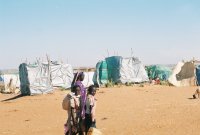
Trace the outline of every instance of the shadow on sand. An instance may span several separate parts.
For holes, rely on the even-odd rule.
[[[190,100],[195,100],[195,98],[187,98]]]
[[[22,94],[18,95],[17,95],[13,97],[0,101],[3,102],[15,100],[19,98],[24,97],[24,95],[20,95]]]

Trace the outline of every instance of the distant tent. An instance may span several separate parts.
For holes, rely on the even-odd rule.
[[[90,71],[91,72],[84,72],[85,77],[84,78],[83,82],[82,82],[85,87],[89,87],[89,86],[94,84],[93,80],[94,72]]]
[[[195,80],[195,67],[193,62],[178,62],[178,63],[174,69],[171,76],[169,77],[168,81],[173,85],[178,87],[185,86],[192,86],[196,85]]]
[[[128,58],[124,58],[120,56],[114,56],[106,58],[104,61],[97,62],[96,69],[94,80],[95,83],[98,83],[98,85],[102,85],[108,83],[106,82],[111,81],[115,83],[124,83],[122,84],[129,83],[139,83],[147,81],[149,81],[147,74],[144,67],[140,61],[137,58],[133,57]]]
[[[147,66],[146,69],[148,73],[149,78],[152,79],[156,79],[157,77],[161,80],[167,80],[171,74],[172,72],[172,70],[168,67],[161,65],[150,65],[152,66]]]
[[[22,95],[30,95],[41,94],[48,93],[53,91],[53,88],[50,77],[50,71],[49,64],[41,63],[40,63],[33,65],[28,65],[25,63],[24,63],[19,66],[20,84],[20,90]]]
[[[15,89],[20,87],[19,74],[17,73],[5,73],[1,75],[0,74],[0,79],[1,85],[4,85],[4,89],[2,91],[6,93],[10,93],[11,91],[11,93],[15,92]]]
[[[108,82],[108,72],[107,65],[106,61],[99,61],[96,65],[96,70],[94,74],[93,80],[94,84],[98,84],[96,85],[103,84],[107,84]]]
[[[70,88],[73,78],[73,69],[71,65],[67,64],[63,64],[52,62],[51,61],[50,65],[46,63],[42,63],[38,62],[37,64],[30,65],[24,64],[26,63],[21,64],[19,68],[20,78],[21,86],[20,84],[21,92],[24,95],[30,95],[47,93],[52,92],[53,88],[53,87],[57,87]]]
[[[197,85],[200,86],[200,66],[199,64],[196,68],[196,73],[197,81]]]
[[[4,80],[2,76],[0,74],[0,82],[4,82]]]
[[[54,87],[58,87],[69,88],[71,87],[71,84],[73,80],[74,75],[73,73],[73,69],[71,65],[67,64],[53,64],[53,62],[50,66],[50,71],[52,84]]]

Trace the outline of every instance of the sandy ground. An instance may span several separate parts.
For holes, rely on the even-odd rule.
[[[96,96],[98,100],[97,113],[97,125],[104,135],[200,135],[200,99],[191,99],[194,91],[196,87],[188,87],[180,88],[164,86],[147,86],[143,87],[133,87],[107,88],[101,88],[98,92]],[[66,112],[61,107],[61,103],[63,98],[67,92],[57,90],[52,94],[36,96],[21,97],[16,99],[3,102],[0,102],[0,135],[63,135],[63,125],[67,117]],[[0,101],[14,97],[15,95],[6,95],[0,94]]]

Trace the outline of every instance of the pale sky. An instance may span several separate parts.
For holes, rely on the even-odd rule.
[[[98,61],[104,59],[107,55],[107,49],[110,56],[118,54],[124,57],[131,57],[131,47],[133,50],[133,55],[139,58],[144,64],[174,64],[183,59],[188,60],[195,58],[200,59],[200,0],[0,0],[0,51],[1,49],[0,69],[13,68],[18,68],[19,64],[25,60],[32,61],[39,57],[45,57],[47,53],[52,60],[63,60],[66,64],[67,62],[75,66],[94,66]]]

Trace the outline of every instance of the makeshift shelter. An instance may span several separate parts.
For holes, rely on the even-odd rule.
[[[102,85],[107,83],[110,81],[114,83],[124,83],[122,84],[129,83],[139,83],[149,81],[147,74],[144,67],[140,61],[139,60],[139,59],[134,57],[124,58],[120,56],[114,56],[106,58],[104,61],[97,62],[96,69],[94,80],[94,82],[98,84],[98,85]]]
[[[26,63],[21,64],[19,68],[20,78],[21,86],[20,84],[21,92],[24,95],[30,95],[47,93],[51,92],[53,89],[53,87],[57,87],[70,88],[73,78],[73,69],[71,65],[67,64],[63,64],[55,62],[43,63],[39,62],[37,63],[32,65],[30,64],[24,64]]]
[[[32,65],[24,63],[19,66],[20,84],[20,90],[22,95],[30,95],[41,94],[48,93],[53,91],[53,87],[51,82],[50,73],[50,68],[49,64],[41,63],[39,63]]]
[[[84,72],[85,77],[84,78],[83,82],[82,82],[85,87],[89,87],[89,86],[94,84],[93,80],[94,72],[90,71],[91,72]]]
[[[71,65],[67,64],[55,64],[51,63],[50,68],[50,72],[52,84],[54,87],[58,87],[69,88],[71,87],[71,84],[73,80],[74,75],[73,73],[73,69]]]
[[[148,75],[149,78],[152,79],[156,79],[157,77],[161,80],[165,80],[164,81],[168,79],[172,72],[172,70],[168,67],[161,65],[150,65],[152,66],[147,66],[146,68]]]
[[[168,80],[169,82],[170,83],[175,86],[179,87],[184,86],[192,86],[196,85],[195,78],[195,66],[193,62],[178,62],[178,63],[175,67],[173,71],[171,76],[170,76]]]
[[[107,84],[108,82],[108,72],[107,65],[106,61],[99,61],[96,65],[96,70],[94,74],[93,80],[94,84],[100,85],[103,84]]]
[[[0,74],[0,82],[4,82],[4,80],[2,76]]]
[[[200,65],[197,65],[196,69],[196,73],[197,85],[200,86]]]
[[[17,92],[16,89],[20,87],[19,74],[17,70],[9,69],[11,70],[4,70],[0,72],[0,81],[1,89],[2,89],[1,91],[5,93],[13,93]]]

